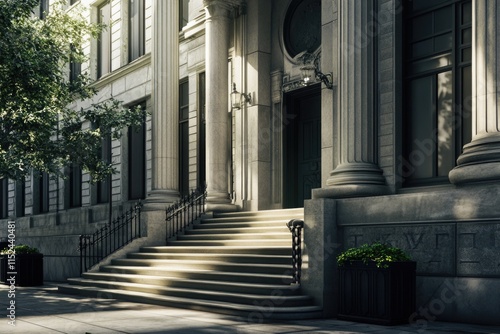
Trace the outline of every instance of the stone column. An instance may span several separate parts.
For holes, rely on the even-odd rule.
[[[240,1],[230,0],[203,0],[206,12],[205,32],[206,96],[206,168],[207,190],[207,209],[220,211],[233,210],[234,206],[230,204],[229,190],[230,152],[231,145],[229,135],[230,126],[228,112],[229,99],[228,60],[229,38],[231,26],[231,14],[234,7],[238,5]]]
[[[368,196],[388,193],[386,182],[381,169],[377,166],[377,133],[376,110],[377,106],[376,49],[376,11],[379,1],[349,0],[339,1],[340,50],[339,91],[338,95],[340,101],[339,138],[340,150],[339,165],[332,171],[326,183],[328,188],[319,189],[313,192],[313,197],[339,197]]]
[[[463,146],[463,152],[457,160],[457,166],[449,174],[450,181],[455,184],[465,184],[475,182],[500,180],[500,73],[499,69],[500,61],[498,50],[500,46],[500,25],[498,24],[500,8],[500,3],[495,0],[472,0],[473,10],[472,27],[473,31],[472,56],[472,142]]]
[[[155,0],[153,6],[152,66],[152,103],[153,107],[152,116],[152,190],[146,202],[146,207],[164,209],[166,204],[177,200],[179,196],[178,186],[179,182],[178,124],[179,78],[179,57],[178,53],[179,47],[179,0]]]

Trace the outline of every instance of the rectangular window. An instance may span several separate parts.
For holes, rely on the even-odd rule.
[[[206,180],[206,147],[205,143],[206,133],[206,110],[206,97],[205,90],[206,84],[205,73],[200,73],[199,77],[198,90],[199,94],[198,99],[199,103],[198,120],[198,160],[198,165],[197,163],[198,171],[198,186],[201,190],[205,186]]]
[[[98,41],[98,79],[111,71],[111,29],[110,25],[111,19],[111,6],[110,2],[107,2],[102,5],[98,7],[98,23],[106,25],[100,34]]]
[[[145,126],[145,121],[139,126],[133,127],[129,127],[128,131],[129,149],[128,170],[129,168],[129,199],[132,200],[145,199],[145,186],[146,174],[145,167],[146,163],[145,144],[145,135],[146,131]],[[145,110],[145,105],[143,104],[140,106]]]
[[[48,173],[44,172],[40,172],[39,175],[38,181],[39,183],[38,187],[39,213],[45,213],[49,211],[49,177]]]
[[[8,180],[7,178],[3,178],[1,179],[0,180],[0,219],[3,219],[8,217]]]
[[[78,207],[82,206],[82,171],[80,166],[74,163],[69,170],[69,198],[70,204],[69,202],[71,208]]]
[[[72,58],[70,62],[70,76],[69,78],[71,83],[75,82],[78,78],[78,77],[81,73],[81,63],[78,61]],[[71,48],[74,53],[75,51],[75,49],[73,45],[72,44]]]
[[[465,105],[470,102],[471,90],[471,77],[470,73],[471,59],[471,0],[456,0],[454,1],[407,1],[405,8],[405,39],[405,90],[406,111],[404,115],[405,129],[404,148],[405,162],[402,173],[405,178],[405,185],[417,185],[443,183],[448,182],[448,173],[453,168],[463,146],[471,140],[470,106]]]
[[[49,0],[40,0],[39,3],[39,5],[34,8],[33,11],[35,16],[41,19],[45,19],[45,18],[49,11]]]
[[[129,63],[145,54],[145,11],[144,0],[130,0],[129,3]]]
[[[189,88],[188,82],[187,81],[180,84],[179,91],[179,151],[180,157],[179,162],[180,180],[179,188],[181,195],[187,195],[189,192]]]
[[[179,30],[181,31],[187,24],[189,20],[188,18],[189,8],[189,0],[180,0],[179,5]]]
[[[23,180],[19,180],[17,181],[16,182],[16,197],[15,195],[16,201],[16,210],[15,208],[16,213],[16,217],[23,217],[25,214],[26,193],[25,190],[25,181]]]
[[[110,198],[110,194],[111,176],[108,176],[107,178],[97,183],[97,203],[108,203]],[[111,163],[111,139],[109,135],[103,139],[101,150],[101,154],[102,160],[106,163]]]

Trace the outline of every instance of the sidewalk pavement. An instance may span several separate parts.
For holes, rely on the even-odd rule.
[[[500,326],[496,327],[454,323],[436,322],[427,322],[426,327],[413,325],[395,326],[381,326],[328,319],[298,320],[268,323],[249,323],[243,318],[190,310],[121,301],[113,299],[96,299],[57,293],[56,284],[47,284],[40,287],[16,287],[15,296],[8,296],[9,291],[6,285],[0,285],[0,333],[8,334],[13,333],[33,334],[56,333],[86,334],[111,333],[176,333],[184,334],[203,333],[234,333],[243,334],[280,333],[284,334],[313,333],[381,333],[387,334],[426,333],[453,333],[484,334],[500,333]],[[11,301],[15,301],[15,326],[10,325],[8,317],[11,311],[7,309],[10,305]]]

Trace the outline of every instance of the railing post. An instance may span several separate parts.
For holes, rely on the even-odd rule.
[[[300,284],[301,274],[302,256],[301,245],[302,241],[302,237],[301,233],[304,225],[304,221],[297,219],[291,219],[287,224],[288,228],[292,234],[292,258],[293,274],[294,284]]]

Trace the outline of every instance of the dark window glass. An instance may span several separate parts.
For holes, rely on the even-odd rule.
[[[76,81],[81,73],[81,63],[72,58],[70,62],[70,82],[72,83]],[[72,45],[71,47],[73,52],[75,52],[75,49]]]
[[[205,79],[205,73],[201,73],[199,76],[198,97],[199,102],[198,121],[198,165],[198,187],[201,188],[205,185],[206,179],[206,145],[205,147],[206,129],[205,107],[206,99],[205,88],[206,84]]]
[[[180,175],[180,183],[179,188],[182,196],[189,193],[189,97],[188,82],[184,82],[180,84],[179,93],[179,141],[180,163],[179,167]]]
[[[182,30],[184,26],[186,26],[188,22],[188,17],[189,11],[188,13],[189,7],[188,9],[189,0],[180,0],[179,7],[180,5],[179,12],[179,30]]]
[[[19,217],[23,217],[25,214],[25,204],[26,200],[25,187],[25,182],[22,180],[18,180],[20,181],[16,181],[16,216]]]
[[[470,53],[471,12],[470,0],[442,1],[407,1],[405,23],[405,68],[406,78],[405,97],[406,105],[404,117],[405,125],[404,152],[406,161],[403,171],[406,185],[430,184],[448,182],[447,175],[454,166],[464,144],[468,143],[471,138],[470,108],[466,105],[471,96]]]
[[[98,42],[98,77],[101,77],[111,71],[111,29],[110,25],[111,19],[111,6],[109,1],[98,7],[98,23],[106,25],[100,34]]]
[[[145,126],[145,121],[139,126],[133,127],[129,127],[128,131],[129,149],[129,160],[128,164],[129,172],[129,199],[132,200],[145,198],[145,188],[146,172],[145,167],[146,163],[145,142],[145,135],[146,131]],[[140,106],[145,110],[145,106],[144,104]]]
[[[0,180],[0,219],[7,218],[8,214],[8,180],[7,178],[3,178],[1,179]]]
[[[45,18],[49,11],[49,0],[40,0],[39,3],[39,5],[34,8],[33,11],[35,16],[41,19],[45,19]]]
[[[145,54],[145,17],[144,0],[130,0],[129,3],[129,63]]]
[[[70,168],[69,172],[70,200],[70,207],[80,207],[82,204],[82,171],[80,166],[74,163]]]
[[[111,180],[111,176],[108,176],[107,178],[97,183],[97,203],[105,203],[109,202],[111,189],[110,190]],[[101,154],[102,160],[106,163],[111,163],[111,139],[109,135],[103,139],[101,150]]]
[[[39,213],[44,213],[49,211],[49,177],[48,173],[44,172],[40,172],[38,180],[39,184],[38,191],[39,189],[38,195],[39,193],[38,201],[39,199]]]

